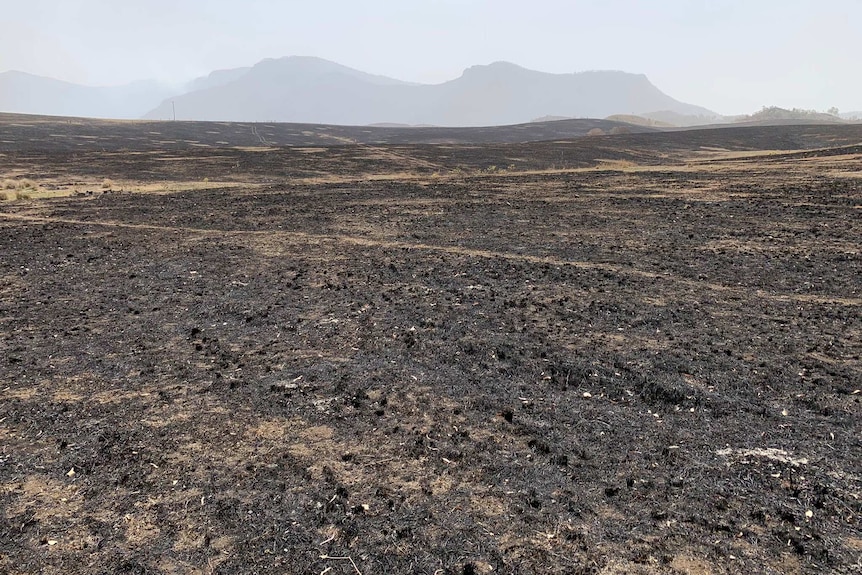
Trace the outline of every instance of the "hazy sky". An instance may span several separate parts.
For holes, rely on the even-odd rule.
[[[862,0],[217,0],[0,0],[0,71],[14,69],[97,86],[151,78],[178,83],[217,69],[250,65],[264,58],[297,55],[319,56],[365,71],[410,81],[436,83],[455,78],[468,66],[504,60],[537,70],[560,73],[606,68],[647,74],[654,84],[673,97],[726,114],[752,112],[765,105],[825,109],[835,105],[843,111],[862,110]]]

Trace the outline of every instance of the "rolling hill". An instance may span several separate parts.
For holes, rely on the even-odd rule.
[[[441,144],[473,145],[573,139],[593,133],[635,133],[652,132],[656,129],[607,120],[583,119],[489,127],[380,127],[285,123],[240,123],[185,121],[120,121],[11,114],[0,113],[0,152],[28,150],[59,150],[76,151],[197,148],[241,146],[245,147],[306,146]]]

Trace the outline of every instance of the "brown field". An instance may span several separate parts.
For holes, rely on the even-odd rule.
[[[589,574],[859,573],[862,568],[862,126],[788,126],[639,134],[530,143],[364,143],[330,147],[309,141],[289,147],[263,142],[155,145],[150,128],[95,122],[59,139],[60,124],[44,120],[39,132],[19,118],[0,128],[0,277],[0,573],[428,573],[570,573]],[[78,146],[81,134],[101,143]]]

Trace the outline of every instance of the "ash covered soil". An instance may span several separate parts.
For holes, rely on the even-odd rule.
[[[858,147],[763,155],[724,154],[698,140],[699,156],[650,149],[650,138],[683,139],[679,133],[602,139],[601,160],[616,141],[628,164],[606,169],[553,170],[585,145],[544,143],[493,147],[337,148],[301,154],[287,149],[174,151],[179,160],[159,163],[146,154],[8,152],[0,161],[26,176],[183,179],[228,171],[235,186],[163,194],[117,193],[0,203],[0,571],[7,573],[547,573],[858,573],[862,565],[862,404],[862,156]],[[491,170],[521,161],[533,170]],[[292,179],[285,165],[307,177]]]

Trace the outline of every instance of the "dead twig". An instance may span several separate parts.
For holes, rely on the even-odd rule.
[[[392,461],[396,458],[393,457],[392,458],[388,458],[364,463],[363,467],[378,465]]]
[[[320,559],[325,560],[345,560],[350,562],[354,569],[357,575],[362,575],[362,573],[357,566],[352,557],[348,556],[338,556],[320,555]]]

